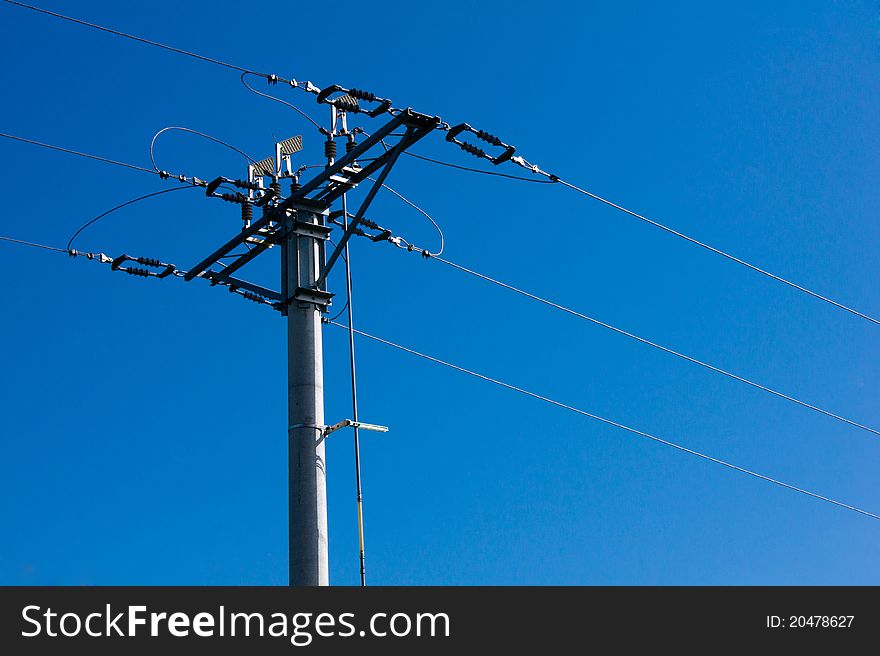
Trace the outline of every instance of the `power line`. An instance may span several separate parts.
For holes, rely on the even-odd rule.
[[[99,156],[45,143],[22,137],[5,133],[0,133],[1,137],[53,150],[110,164],[156,175],[158,172],[148,168]]]
[[[437,221],[423,209],[398,192],[394,189],[384,184],[380,185],[399,199],[411,207],[419,212],[429,220],[436,230],[440,239],[440,249],[435,253],[414,247],[412,248],[422,253],[427,257],[439,257],[443,253],[445,246],[445,239],[444,234]],[[374,178],[367,176],[367,179],[375,182]]]
[[[730,378],[793,403],[849,425],[879,436],[880,431],[809,403],[738,375],[731,372],[647,339],[552,301],[466,267],[441,257],[435,257],[434,259],[453,268],[561,311],[594,324],[641,343]]]
[[[768,271],[721,250],[617,204],[611,201],[563,180],[557,176],[546,172],[520,158],[512,158],[520,165],[548,178],[546,181],[466,167],[407,152],[410,156],[440,165],[476,173],[532,182],[559,183],[576,191],[707,250],[726,258],[760,274],[780,282],[808,295],[880,326],[880,320]],[[244,74],[253,74],[272,80],[275,76],[258,72],[215,59],[91,23],[13,0],[4,0],[8,3],[78,24],[181,54],[238,71]],[[284,100],[261,94],[286,104]],[[297,111],[302,111],[297,108],[289,105]]]
[[[646,217],[572,184],[559,179],[559,183],[576,191],[667,232],[707,250],[730,260],[760,274],[782,283],[817,299],[876,324],[880,325],[880,320],[861,312],[768,271],[669,227]]]
[[[101,31],[180,54],[196,59],[242,72],[251,73],[265,77],[269,77],[268,75],[240,67],[230,63],[203,55],[181,49],[127,33],[47,10],[42,8],[11,0],[5,0],[7,3],[67,21]]]
[[[0,236],[0,240],[24,246],[33,247],[66,254],[75,258],[80,257],[103,264],[110,265],[112,270],[140,277],[153,278],[165,278],[169,276],[181,278],[186,275],[187,271],[179,269],[174,265],[161,262],[155,258],[137,257],[122,254],[117,259],[100,252],[86,252],[69,249],[63,249],[33,242],[26,241],[5,236]],[[228,291],[256,303],[274,307],[272,300],[260,294],[238,287],[243,281],[229,281],[210,279],[211,286],[227,287]],[[142,268],[130,266],[120,266],[123,261],[129,261],[146,266],[163,269],[165,271],[155,272]],[[179,187],[167,191],[171,191],[190,187]],[[197,277],[204,278],[204,273],[199,273]]]
[[[27,246],[32,247],[65,253],[67,253],[67,250],[51,246],[17,239],[5,236],[0,236],[0,240]]]
[[[880,521],[880,515],[816,493],[694,450],[632,427],[592,413],[486,375],[445,361],[357,329],[352,329],[356,334],[418,357],[479,379],[505,388],[558,407],[626,431],[680,451],[753,477]],[[349,327],[336,322],[331,322],[331,324],[349,331]]]
[[[505,178],[533,183],[546,184],[555,184],[556,180],[543,180],[521,176],[513,175],[458,165],[407,151],[403,154],[422,160],[447,167],[475,173]]]
[[[246,71],[241,74],[240,79],[242,83],[247,89],[256,94],[284,105],[300,114],[304,118],[308,121],[323,134],[326,130],[304,111],[291,103],[272,95],[260,91],[250,86],[245,80],[245,76],[249,74],[255,74],[250,71]]]
[[[110,209],[100,214],[87,222],[78,229],[74,233],[70,238],[67,245],[67,251],[71,250],[73,240],[84,230],[102,218],[120,209],[155,196],[186,189],[193,189],[198,188],[191,186],[181,186],[154,192],[129,200]]]
[[[230,149],[243,156],[253,164],[257,166],[257,162],[251,156],[234,146],[224,141],[205,133],[190,128],[178,126],[168,126],[160,130],[152,137],[149,149],[151,162],[156,172],[165,177],[167,173],[160,170],[156,163],[154,155],[154,148],[157,138],[164,133],[170,131],[180,131],[193,134],[217,143]]]
[[[566,181],[553,174],[547,172],[519,157],[513,157],[513,162],[539,175],[545,176],[551,182],[556,182],[577,192],[598,201],[626,214],[686,241],[725,258],[753,271],[784,284],[810,296],[871,322],[880,325],[880,320],[809,289],[755,265],[679,231]]]

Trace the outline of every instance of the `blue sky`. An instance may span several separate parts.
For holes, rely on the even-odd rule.
[[[285,3],[242,11],[240,2],[53,2],[45,7],[285,77],[366,88],[423,111],[493,131],[546,170],[874,316],[880,312],[876,259],[880,241],[880,94],[876,3],[480,3],[348,5]],[[0,584],[286,584],[285,326],[278,314],[197,282],[140,280],[61,255],[0,243],[3,294],[0,459]],[[364,434],[362,448],[369,583],[379,584],[879,584],[876,546],[880,524],[370,342],[358,341],[361,418],[392,427],[387,435]],[[387,180],[443,224],[449,258],[873,427],[880,425],[879,328],[562,188],[479,176],[403,158]],[[370,332],[803,487],[878,512],[880,445],[877,438],[385,244],[352,245],[357,325]],[[0,130],[149,167],[148,138],[165,125],[187,126],[223,138],[261,159],[277,138],[305,134],[304,163],[320,163],[320,140],[295,112],[245,91],[235,72],[3,5]],[[0,172],[6,184],[1,234],[61,246],[80,224],[116,203],[169,186],[152,176],[3,140]],[[240,228],[234,208],[188,191],[159,197],[111,216],[80,236],[79,249],[152,256],[189,267]],[[351,435],[337,432],[328,442],[331,583],[357,584],[357,539]],[[240,156],[206,141],[173,133],[156,147],[160,167],[205,177],[244,175]],[[349,417],[346,334],[326,328],[327,421]],[[430,244],[435,234],[423,217],[386,193],[369,215],[419,243]],[[467,166],[482,165],[436,135],[413,150]],[[273,252],[247,271],[250,279],[273,284],[278,260]],[[312,97],[278,87],[274,91],[322,119]],[[331,280],[342,304],[342,279]]]

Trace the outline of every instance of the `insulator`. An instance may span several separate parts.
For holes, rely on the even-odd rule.
[[[281,183],[276,180],[271,183],[269,187],[273,192],[273,196],[277,197],[281,195]]]
[[[253,206],[249,203],[243,203],[241,207],[241,216],[242,220],[245,224],[249,226],[253,218]]]
[[[467,142],[463,142],[458,144],[462,150],[478,157],[485,158],[489,158],[487,154],[481,149]]]
[[[134,260],[143,265],[147,266],[158,267],[161,265],[158,259],[149,258],[145,257],[139,257]]]
[[[302,184],[297,179],[292,182],[291,181],[290,190],[291,194],[294,194],[302,188]]]
[[[337,154],[337,146],[336,142],[332,139],[328,139],[325,143],[325,157],[328,159],[335,159]]]
[[[235,290],[242,296],[247,299],[257,303],[264,303],[265,299],[263,297],[251,292],[247,291]]]
[[[355,149],[358,145],[356,141],[352,140],[348,140],[346,143],[346,152],[350,152]]]
[[[333,100],[331,103],[341,111],[356,113],[360,111],[357,99],[349,95],[345,95]]]
[[[236,203],[246,203],[246,197],[242,194],[237,192],[235,193],[225,193],[214,197],[218,197],[227,202]]]
[[[354,98],[367,101],[376,101],[377,99],[376,95],[370,92],[363,90],[355,89],[351,89],[348,91],[348,95]]]
[[[244,189],[253,190],[255,191],[260,189],[258,184],[243,180],[238,179],[236,180],[228,181],[234,186]]]
[[[150,273],[148,270],[137,267],[129,267],[124,269],[120,269],[130,275],[138,276],[143,277],[149,277]]]
[[[504,145],[499,138],[489,133],[482,130],[477,130],[476,135],[481,139],[491,144],[499,147]]]

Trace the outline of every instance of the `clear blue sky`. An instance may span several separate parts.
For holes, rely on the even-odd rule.
[[[453,123],[464,120],[513,142],[527,158],[580,185],[871,314],[879,314],[880,96],[876,2],[501,3],[340,5],[220,2],[46,2],[49,8],[286,77],[367,88]],[[278,314],[203,284],[134,279],[67,256],[0,243],[0,273],[4,282],[0,390],[0,584],[282,584],[286,583],[285,326]],[[712,465],[620,431],[363,340],[358,343],[362,419],[391,426],[389,434],[363,436],[368,578],[378,584],[878,584],[880,523]],[[388,182],[435,216],[445,229],[449,258],[867,424],[880,426],[880,329],[567,190],[464,173],[405,158]],[[880,439],[392,247],[360,241],[353,245],[357,324],[365,330],[878,513]],[[164,125],[188,126],[226,139],[261,159],[277,138],[305,134],[304,163],[320,163],[321,143],[295,112],[246,92],[234,72],[4,5],[0,7],[4,131],[148,166],[147,140]],[[6,188],[1,234],[62,246],[81,223],[125,199],[169,186],[155,177],[3,140],[0,170]],[[78,248],[158,257],[188,268],[240,228],[235,209],[187,190],[132,207],[82,233]],[[328,443],[331,583],[357,584],[357,540],[351,435],[339,433]],[[205,177],[244,175],[241,157],[198,138],[172,134],[156,147],[160,167]],[[326,329],[327,420],[349,416],[346,333]],[[423,244],[435,236],[426,220],[391,196],[383,196],[370,216]],[[480,164],[436,135],[414,150],[468,166]],[[247,272],[251,279],[273,284],[277,263],[273,254]],[[321,118],[312,97],[278,87],[275,91]]]

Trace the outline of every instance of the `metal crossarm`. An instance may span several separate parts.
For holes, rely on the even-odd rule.
[[[184,277],[187,282],[202,275],[216,262],[230,253],[237,247],[259,235],[265,239],[224,267],[222,275],[228,276],[250,262],[277,242],[281,235],[279,229],[273,229],[273,224],[280,223],[287,215],[289,210],[304,209],[322,212],[343,194],[380,169],[379,183],[372,188],[346,233],[324,268],[318,286],[324,281],[327,273],[338,258],[342,248],[353,232],[399,155],[413,144],[434,130],[440,119],[408,109],[400,112],[374,133],[322,171],[296,191],[273,207],[267,207],[261,217],[189,270]],[[371,150],[381,145],[384,151],[363,167],[352,166]],[[407,128],[402,137],[393,145],[386,146],[382,141],[400,127]]]
[[[241,280],[222,273],[215,272],[211,270],[207,270],[201,276],[215,283],[220,283],[224,284],[232,289],[242,289],[256,293],[266,298],[277,302],[282,300],[281,294],[277,292],[247,281]]]

